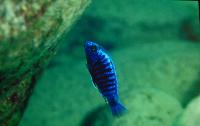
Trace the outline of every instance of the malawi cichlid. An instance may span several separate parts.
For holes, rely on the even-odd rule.
[[[126,109],[125,108],[120,102],[118,94],[118,83],[116,74],[115,67],[110,57],[101,46],[93,42],[89,41],[87,41],[84,45],[86,55],[87,63],[87,67],[91,76],[93,83],[98,89],[99,91],[108,103],[114,116],[119,116],[123,113],[124,113]]]

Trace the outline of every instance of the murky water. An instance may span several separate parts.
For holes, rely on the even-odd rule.
[[[193,117],[191,111],[191,117],[181,113],[187,113],[187,106],[199,95],[200,91],[200,30],[198,22],[198,4],[194,1],[158,1],[154,0],[148,1],[144,0],[140,1],[126,0],[102,0],[100,1],[94,0],[68,34],[62,38],[62,43],[57,54],[48,66],[37,83],[34,89],[26,110],[19,126],[134,126],[198,126],[197,121],[199,117]],[[94,41],[102,45],[111,56],[115,64],[119,83],[119,92],[123,103],[127,106],[128,112],[120,118],[113,118],[109,109],[104,100],[92,84],[86,65],[86,61],[83,47],[83,43],[87,40]],[[196,124],[188,123],[196,120]],[[199,111],[197,116],[200,112],[197,108],[192,108]]]

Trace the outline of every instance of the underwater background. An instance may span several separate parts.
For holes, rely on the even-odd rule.
[[[27,108],[21,121],[19,126],[133,126],[170,126],[174,125],[179,126],[187,125],[188,126],[200,126],[200,122],[198,120],[199,116],[193,117],[192,111],[187,117],[187,114],[182,114],[186,119],[179,119],[181,113],[187,113],[187,106],[200,92],[200,36],[199,31],[197,3],[189,1],[159,1],[153,0],[150,2],[146,1],[118,0],[93,0],[82,16],[67,35],[62,38],[62,44],[57,54],[50,63],[38,81],[35,87]],[[113,118],[109,109],[104,100],[93,86],[88,72],[86,66],[86,62],[83,45],[86,40],[95,41],[103,46],[111,56],[115,64],[119,82],[119,88],[120,96],[122,101],[128,109],[128,113],[122,117],[118,119]],[[200,101],[196,106],[192,108],[194,112],[199,108]],[[189,123],[196,118],[194,125]]]
[[[18,126],[200,126],[200,96],[200,30],[198,14],[198,5],[197,1],[181,1],[153,0],[149,1],[145,0],[92,0],[91,2],[67,34],[65,34],[59,39],[60,43],[58,51],[38,78],[32,92],[22,118]],[[93,85],[88,71],[86,65],[86,61],[83,43],[88,40],[96,42],[104,47],[112,58],[116,67],[116,70],[119,83],[119,93],[122,101],[129,111],[120,118],[114,118],[108,106],[97,90]]]

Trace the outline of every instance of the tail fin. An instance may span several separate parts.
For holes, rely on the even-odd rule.
[[[113,116],[119,117],[124,114],[127,110],[120,102],[114,101],[116,102],[109,102],[109,103]]]

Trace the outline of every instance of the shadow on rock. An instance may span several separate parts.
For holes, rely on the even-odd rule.
[[[99,106],[99,107],[95,109],[87,115],[86,116],[84,120],[83,121],[80,126],[94,126],[99,119],[105,118],[107,117],[104,117],[108,114],[105,114],[105,116],[103,116],[102,115],[102,111],[106,111],[106,113],[107,113],[110,112],[108,107],[105,105],[103,106]],[[111,125],[111,123],[112,121],[107,120],[107,121],[103,119],[103,120],[107,122]]]
[[[186,106],[187,106],[188,103],[194,98],[200,94],[200,73],[199,71],[198,77],[199,75],[199,80],[198,78],[195,82],[194,80],[194,84],[189,88],[191,89],[187,91],[184,98],[183,103],[184,108]]]

